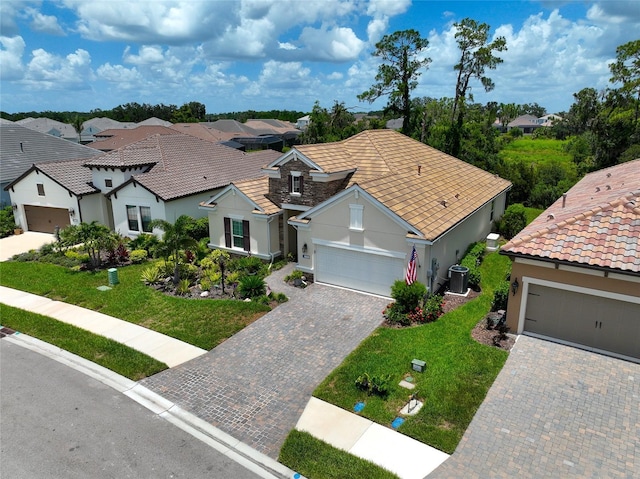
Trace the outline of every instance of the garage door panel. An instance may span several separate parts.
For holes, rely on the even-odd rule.
[[[636,358],[640,358],[640,304],[617,300],[599,296],[569,291],[530,283],[527,298],[524,331],[593,348]]]
[[[403,260],[373,253],[320,245],[316,249],[315,277],[317,281],[386,296],[390,295],[391,286],[395,280],[403,277],[404,273]]]
[[[39,206],[25,205],[24,208],[27,225],[27,229],[30,231],[49,233],[54,233],[56,228],[56,227],[63,228],[70,225],[69,214],[67,209],[63,208],[58,208]]]

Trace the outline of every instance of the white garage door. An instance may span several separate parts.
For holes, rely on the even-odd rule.
[[[534,334],[625,356],[640,359],[640,304],[533,284],[529,284],[524,328],[525,332]]]
[[[377,254],[373,252],[357,251],[322,245],[316,245],[316,253],[315,276],[316,281],[389,297],[393,281],[404,278],[404,259]]]

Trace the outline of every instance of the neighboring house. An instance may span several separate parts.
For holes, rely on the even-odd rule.
[[[130,144],[144,139],[156,134],[179,134],[178,130],[164,126],[149,125],[145,126],[144,125],[133,128],[123,129],[110,129],[101,131],[95,135],[95,141],[89,144],[93,148],[106,152],[116,150]]]
[[[12,203],[16,205],[14,216],[17,224],[27,231],[51,233],[70,225],[94,221],[106,223],[109,213],[106,209],[104,198],[99,189],[93,186],[91,171],[84,166],[86,158],[35,164],[22,175],[9,185]]]
[[[98,150],[24,127],[9,121],[1,121],[0,126],[0,201],[3,206],[11,204],[10,194],[7,187],[29,169],[32,165],[47,162],[74,159],[85,159],[102,154]],[[34,203],[28,201],[24,204],[40,205],[43,199],[33,195],[36,190],[34,185],[32,192]],[[24,211],[16,211],[16,217],[24,217]],[[14,201],[14,210],[18,209],[18,203]],[[26,229],[26,225],[21,226]]]
[[[55,227],[95,220],[108,226],[125,236],[134,237],[143,232],[151,232],[149,224],[152,219],[162,219],[172,222],[181,215],[185,214],[196,218],[205,215],[198,207],[199,203],[209,198],[231,182],[261,176],[261,167],[280,156],[276,151],[266,151],[250,154],[176,132],[170,135],[157,135],[83,161],[63,161],[36,165],[9,185],[12,200],[16,205],[18,220],[25,230],[52,232]],[[33,206],[37,206],[39,211],[33,212]],[[63,212],[68,216],[65,224]]]
[[[310,120],[310,115],[306,115],[302,117],[297,119],[296,124],[296,128],[302,131],[306,130],[308,127],[310,123],[311,119]]]
[[[415,245],[419,258],[418,279],[434,292],[447,281],[448,268],[461,259],[470,243],[486,238],[494,220],[502,215],[510,183],[505,180],[391,130],[368,130],[340,142],[310,145],[298,145],[266,166],[265,177],[243,182],[234,182],[200,207],[208,212],[212,247],[263,258],[272,258],[290,253],[298,257],[297,268],[314,277],[316,281],[387,296],[394,281],[403,278],[410,253]]]
[[[556,123],[561,121],[564,119],[560,116],[555,114],[548,114],[538,118],[538,122],[541,126],[546,127],[551,127]]]
[[[507,323],[512,332],[539,337],[640,362],[640,159],[588,174],[556,202],[501,249],[501,253],[509,256],[513,261],[511,277],[512,287],[508,303]]]
[[[280,138],[286,146],[291,146],[295,143],[297,139],[303,132],[290,122],[273,119],[250,119],[246,121],[245,125],[256,131],[258,135],[263,137],[274,136]]]
[[[222,188],[235,181],[261,176],[261,167],[278,157],[278,152],[269,150],[253,153],[245,153],[232,148],[178,133],[174,135],[157,135],[94,159],[84,165],[92,170],[94,183],[102,188],[113,212],[113,229],[125,236],[134,237],[143,232],[150,232],[149,223],[151,219],[163,219],[172,223],[180,216],[185,214],[195,218],[206,216],[197,205],[210,198]],[[106,183],[110,178],[113,188],[108,187]]]
[[[43,133],[77,143],[79,140],[79,136],[74,127],[71,125],[47,118],[34,118],[30,117],[14,122],[18,125]],[[84,142],[84,130],[83,133],[82,139]]]
[[[535,130],[543,126],[534,115],[527,114],[519,116],[507,124],[507,131],[517,128],[521,129],[524,134],[531,134]]]

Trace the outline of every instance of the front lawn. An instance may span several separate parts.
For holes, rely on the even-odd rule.
[[[96,287],[108,285],[108,272],[104,270],[95,272],[78,272],[52,264],[36,262],[1,262],[0,267],[0,284],[9,287],[80,306],[140,325],[205,349],[210,350],[269,311],[270,307],[254,302],[246,302],[235,300],[210,300],[188,299],[165,295],[145,285],[141,280],[141,272],[147,265],[134,265],[118,268],[118,275],[120,283],[108,291],[100,291]]]
[[[370,462],[352,455],[334,447],[304,432],[293,430],[287,438],[280,452],[278,461],[308,478],[319,479],[398,479],[398,476]]]
[[[0,303],[0,319],[3,326],[39,339],[98,364],[132,380],[137,381],[167,369],[167,365],[127,346],[107,338],[89,332],[69,324],[64,323],[51,318],[5,305]]]
[[[494,290],[510,271],[510,259],[497,253],[487,254],[481,266],[482,278],[482,293],[478,298],[443,316],[435,322],[405,329],[379,328],[345,359],[343,363],[327,377],[313,395],[352,412],[356,402],[363,401],[367,404],[360,414],[380,424],[390,426],[413,392],[425,405],[416,416],[408,416],[398,431],[448,453],[453,452],[509,354],[502,350],[477,343],[470,335],[471,330],[490,310]],[[355,386],[356,379],[365,373],[377,376],[391,375],[389,394],[385,399],[375,395],[369,396]],[[425,360],[427,367],[424,373],[411,371],[412,359]],[[397,385],[407,375],[412,376],[416,388],[411,391]]]

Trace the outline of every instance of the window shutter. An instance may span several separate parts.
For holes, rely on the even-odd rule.
[[[301,175],[299,179],[299,191],[301,195],[303,194],[304,190],[304,177]]]
[[[225,217],[224,220],[224,229],[225,241],[225,245],[227,248],[231,248],[232,244],[231,231],[231,222],[230,218]]]
[[[288,177],[288,189],[289,193],[293,192],[293,177],[294,176],[290,175]]]
[[[245,251],[250,251],[250,240],[249,225],[249,221],[247,220],[243,220],[243,246]]]

